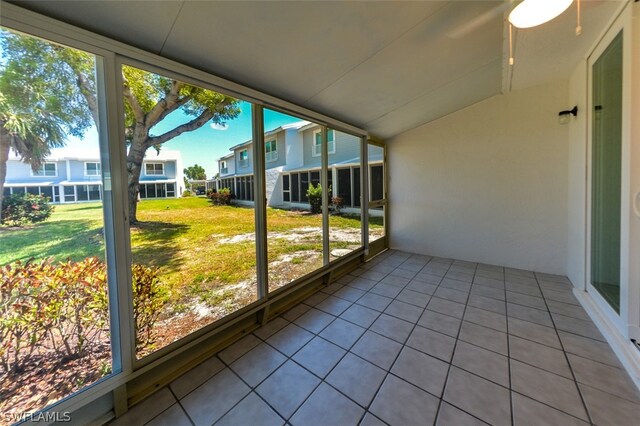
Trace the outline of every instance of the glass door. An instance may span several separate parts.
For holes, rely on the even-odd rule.
[[[591,182],[591,264],[590,283],[616,312],[620,314],[621,263],[621,194],[622,172],[622,92],[623,37],[621,31],[592,65],[592,101]]]

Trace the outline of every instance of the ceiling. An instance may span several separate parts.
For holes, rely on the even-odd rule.
[[[13,1],[18,5],[200,69],[358,126],[382,138],[390,137],[468,106],[494,95],[557,79],[567,79],[577,64],[586,54],[620,6],[620,1],[582,1],[583,35],[575,37],[575,3],[560,17],[539,27],[515,32],[515,66],[508,69],[505,17],[510,6],[508,1],[373,1],[369,2],[181,1],[48,1]]]

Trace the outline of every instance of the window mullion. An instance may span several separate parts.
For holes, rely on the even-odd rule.
[[[268,276],[267,269],[268,265],[267,250],[266,187],[265,181],[266,179],[264,129],[263,112],[263,107],[252,103],[252,118],[254,169],[253,189],[254,193],[255,219],[256,247],[256,267],[258,291],[258,299],[266,298],[268,294]]]

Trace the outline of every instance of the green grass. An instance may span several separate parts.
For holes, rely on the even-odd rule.
[[[237,236],[251,237],[255,230],[255,217],[253,208],[230,206],[212,206],[207,199],[198,197],[176,199],[146,200],[138,204],[139,226],[131,228],[131,248],[134,262],[160,268],[162,279],[169,289],[183,293],[185,285],[190,288],[189,293],[206,293],[208,289],[255,278],[255,242],[250,237],[238,242],[224,243],[220,241]],[[0,265],[31,258],[39,259],[51,257],[57,260],[80,260],[92,255],[104,259],[103,227],[101,203],[57,205],[51,218],[43,223],[19,229],[0,228]],[[293,241],[282,238],[268,238],[268,262],[276,261],[285,255],[294,256],[290,263],[295,266],[304,263],[305,256],[295,256],[298,252],[322,253],[322,242],[321,238],[322,216],[269,208],[267,212],[268,231],[271,236],[290,234],[294,229],[314,228],[318,231],[313,236],[302,233]],[[353,216],[331,216],[330,227],[337,230],[360,229],[360,219]],[[331,248],[348,248],[349,242],[331,242]],[[381,218],[372,218],[371,228],[381,228]]]

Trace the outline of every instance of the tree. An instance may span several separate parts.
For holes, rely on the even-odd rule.
[[[206,180],[206,174],[205,169],[197,164],[193,164],[195,165],[188,167],[184,169],[184,173],[187,179],[192,180]]]
[[[152,147],[158,150],[162,144],[184,133],[198,129],[210,121],[220,124],[236,117],[240,112],[237,99],[209,90],[204,89],[176,80],[128,66],[123,66],[123,78],[124,82],[123,93],[125,101],[125,135],[129,148],[127,156],[129,207],[130,222],[134,225],[137,221],[136,216],[137,200],[139,189],[139,179],[142,163],[146,150]],[[177,109],[193,119],[159,135],[152,134],[153,127]]]
[[[125,140],[128,147],[127,158],[129,205],[129,215],[131,224],[137,223],[137,203],[142,162],[148,148],[159,150],[164,143],[184,133],[198,129],[210,121],[220,124],[236,117],[240,112],[237,99],[215,92],[125,65],[122,70],[125,119]],[[4,76],[10,67],[22,67],[24,62],[33,65],[24,78],[32,81],[27,82],[50,91],[55,95],[48,97],[52,104],[30,106],[31,100],[17,100],[19,105],[26,104],[27,109],[19,115],[23,122],[37,121],[40,114],[55,116],[60,139],[50,138],[48,134],[39,135],[42,143],[48,146],[63,145],[66,132],[80,137],[92,121],[99,127],[97,107],[93,59],[91,55],[72,49],[65,48],[30,37],[2,32],[4,62],[1,69]],[[159,135],[152,132],[155,126],[174,111],[181,111],[189,120]],[[6,104],[12,109],[16,100],[7,96]],[[69,113],[56,116],[56,112]],[[5,121],[0,124],[6,130]],[[38,152],[49,154],[46,150]]]
[[[86,129],[90,127],[92,122],[92,109],[87,107],[91,102],[95,102],[95,94],[92,101],[88,99],[95,90],[92,78],[81,81],[77,78],[76,69],[87,75],[87,71],[94,70],[93,58],[74,50],[50,44],[31,37],[21,36],[0,30],[0,43],[4,61],[0,62],[0,213],[2,205],[8,158],[12,149],[25,163],[29,163],[34,171],[38,169],[53,147],[59,147],[64,145],[67,134],[81,137]]]

